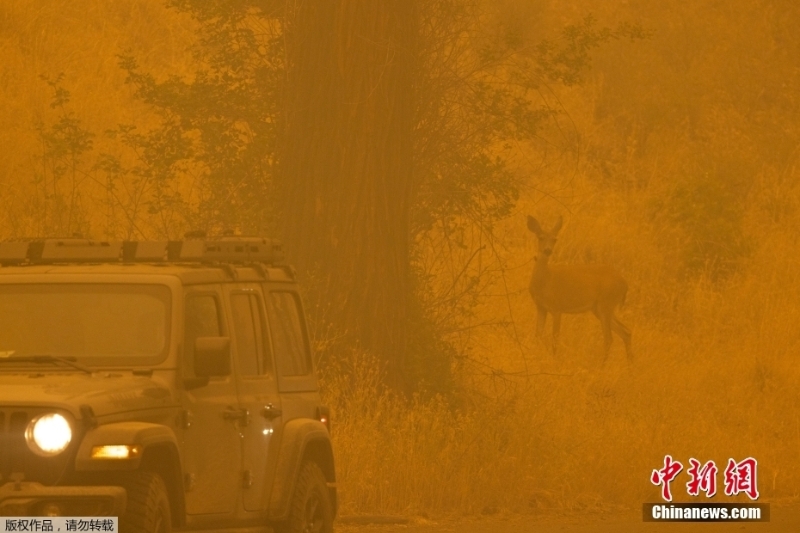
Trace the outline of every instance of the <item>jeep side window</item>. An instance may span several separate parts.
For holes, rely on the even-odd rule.
[[[268,309],[269,321],[273,347],[278,368],[282,376],[298,376],[310,374],[311,369],[309,350],[304,337],[298,301],[293,293],[281,291],[274,291],[270,293]]]
[[[217,298],[212,295],[189,295],[186,300],[185,309],[184,361],[187,376],[194,376],[194,353],[195,339],[199,337],[219,337],[221,333]]]
[[[236,343],[236,351],[241,375],[256,375],[268,373],[271,365],[267,364],[269,355],[265,353],[264,344],[263,318],[259,299],[255,294],[237,293],[231,295],[231,303],[234,332]]]

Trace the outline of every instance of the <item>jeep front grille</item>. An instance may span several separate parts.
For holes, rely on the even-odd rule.
[[[24,433],[29,419],[27,413],[23,412],[5,411],[0,413],[0,454],[0,474],[4,479],[8,479],[11,474],[24,472],[24,454],[26,446],[24,439]]]

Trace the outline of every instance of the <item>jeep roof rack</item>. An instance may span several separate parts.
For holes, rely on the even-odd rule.
[[[281,244],[277,240],[259,237],[225,236],[220,238],[177,241],[98,241],[81,238],[46,239],[23,240],[0,242],[0,266],[29,264],[136,262],[161,263],[169,262],[182,263],[255,263],[278,264],[283,260]]]

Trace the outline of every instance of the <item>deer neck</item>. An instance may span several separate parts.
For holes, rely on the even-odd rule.
[[[547,281],[550,275],[549,262],[549,257],[541,252],[536,259],[532,275],[530,287],[532,292],[538,292],[544,285]]]

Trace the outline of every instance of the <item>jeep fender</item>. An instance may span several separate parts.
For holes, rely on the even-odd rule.
[[[284,520],[288,517],[290,501],[301,466],[304,460],[310,459],[315,461],[324,473],[330,489],[335,512],[337,505],[335,487],[335,473],[333,457],[328,430],[321,422],[311,419],[294,419],[284,425],[276,471],[270,498],[269,511],[269,520],[277,522]]]
[[[183,525],[185,521],[185,506],[181,460],[175,434],[167,426],[151,423],[130,421],[107,424],[91,429],[85,434],[76,454],[75,471],[91,471],[110,472],[131,471],[141,469],[159,473],[167,487],[170,497],[170,503],[174,525]],[[91,459],[92,447],[101,445],[141,445],[142,453],[135,458],[119,460],[113,459]]]

